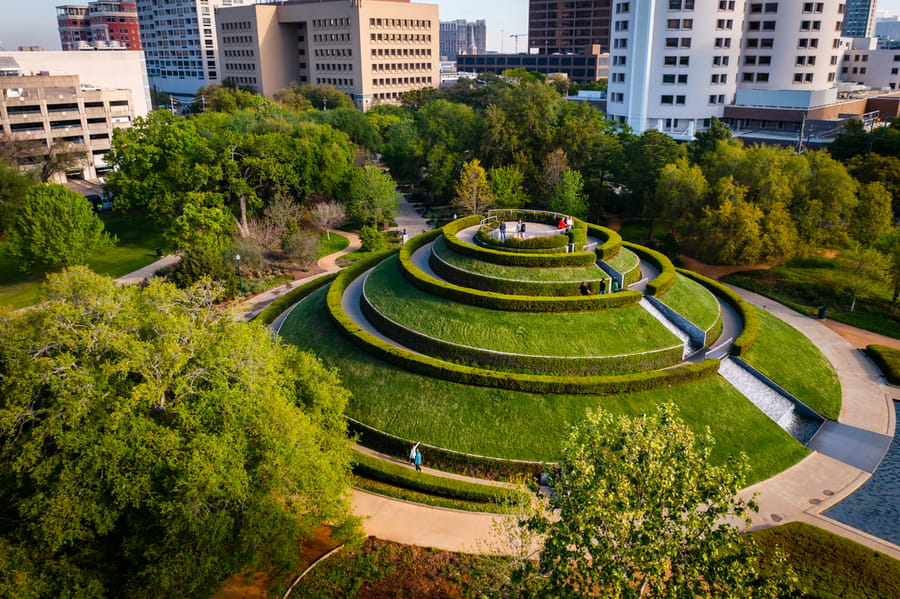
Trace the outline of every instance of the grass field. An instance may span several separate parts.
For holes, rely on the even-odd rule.
[[[533,268],[507,266],[495,264],[458,254],[448,247],[441,236],[434,243],[435,251],[438,256],[450,265],[471,273],[502,279],[538,282],[570,282],[602,280],[610,278],[598,266],[592,265],[585,267]]]
[[[812,342],[789,325],[761,309],[756,309],[760,324],[760,331],[756,343],[744,357],[746,361],[768,376],[811,408],[828,418],[837,419],[840,413],[841,399],[840,383],[832,366],[821,352]]]
[[[635,353],[672,347],[680,344],[679,340],[645,310],[637,306],[592,312],[544,313],[505,312],[461,304],[420,290],[409,283],[400,270],[398,257],[391,257],[375,268],[365,283],[365,291],[373,305],[390,319],[427,335],[466,346],[510,353],[546,356],[608,356]]]
[[[658,299],[695,325],[704,330],[708,330],[720,316],[720,306],[714,295],[705,287],[681,274],[676,274],[676,281],[672,288]]]
[[[604,261],[610,266],[617,271],[623,274],[627,273],[638,266],[640,261],[639,257],[634,252],[623,247],[616,256],[611,259]]]
[[[156,226],[145,217],[115,213],[105,213],[100,216],[108,231],[118,237],[118,243],[111,249],[94,256],[86,263],[96,272],[114,277],[123,276],[157,260],[156,247],[166,248],[162,234]],[[34,304],[37,300],[40,283],[44,280],[46,273],[27,275],[18,270],[14,261],[7,255],[4,244],[0,242],[0,303],[19,308]]]
[[[720,377],[664,390],[616,396],[542,395],[468,386],[411,374],[365,353],[347,340],[332,323],[324,307],[325,289],[316,292],[295,308],[281,330],[283,338],[303,349],[314,352],[327,364],[338,369],[344,384],[353,394],[347,412],[356,419],[401,437],[466,452],[507,458],[550,461],[558,459],[562,441],[573,424],[582,418],[588,409],[602,408],[614,413],[640,414],[652,411],[660,401],[671,401],[677,405],[683,418],[697,432],[709,427],[717,443],[713,453],[717,462],[724,462],[728,456],[744,450],[750,457],[754,480],[764,479],[786,468],[807,454],[807,450],[789,436]]]
[[[319,243],[317,248],[316,257],[317,260],[323,257],[340,251],[346,248],[349,244],[348,238],[332,231],[329,235],[324,232],[320,235]]]
[[[828,318],[895,338],[900,338],[900,317],[891,310],[891,290],[886,286],[875,287],[875,297],[858,300],[854,313],[849,311],[851,298],[841,293],[835,283],[842,275],[836,270],[833,260],[822,257],[806,257],[795,259],[769,270],[746,271],[726,276],[722,280],[772,298],[810,316],[816,315],[819,306],[826,306]]]

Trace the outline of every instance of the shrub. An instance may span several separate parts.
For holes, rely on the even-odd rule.
[[[599,260],[608,260],[616,256],[622,248],[622,238],[618,233],[608,228],[592,224],[588,224],[587,229],[590,236],[605,240],[595,251]]]
[[[721,283],[712,279],[685,269],[676,269],[682,274],[702,284],[726,301],[729,305],[737,311],[743,322],[744,326],[743,330],[733,342],[731,350],[731,354],[742,357],[755,344],[759,331],[759,321],[753,307],[735,292]]]
[[[568,243],[568,237],[564,235],[555,235],[543,237],[534,237],[525,239],[521,239],[511,236],[504,241],[492,237],[481,230],[476,231],[476,239],[483,245],[499,248],[509,251],[524,251],[551,250],[555,252],[562,252]]]
[[[376,252],[383,249],[385,245],[384,238],[380,231],[375,226],[367,225],[362,227],[359,234],[362,250],[369,252]]]
[[[339,273],[334,271],[303,284],[278,298],[253,318],[264,325],[268,326],[281,314],[295,303],[301,300],[314,291],[332,281]]]
[[[900,350],[895,349],[884,345],[867,345],[865,352],[882,371],[889,383],[893,385],[900,385]]]
[[[662,296],[674,285],[676,272],[674,266],[666,256],[660,252],[638,245],[626,242],[622,244],[640,257],[649,261],[660,270],[659,275],[647,283],[646,289],[646,293],[658,297]]]

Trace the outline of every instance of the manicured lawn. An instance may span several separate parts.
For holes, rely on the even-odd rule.
[[[876,295],[872,298],[858,300],[855,312],[849,312],[851,298],[839,292],[835,283],[842,275],[835,269],[833,260],[821,257],[803,257],[768,270],[747,271],[726,276],[722,280],[772,298],[810,316],[816,315],[819,306],[826,306],[828,318],[895,338],[900,338],[900,321],[891,308],[891,290],[886,286],[879,286],[874,289]]]
[[[349,239],[332,231],[329,235],[324,232],[321,235],[317,249],[316,258],[317,260],[325,256],[341,251],[349,245]]]
[[[468,386],[412,374],[369,355],[348,341],[331,322],[324,304],[326,289],[317,291],[295,308],[280,331],[285,340],[316,354],[328,365],[338,368],[343,384],[353,393],[347,412],[353,418],[407,439],[478,454],[510,458],[551,461],[558,459],[562,441],[572,425],[583,417],[588,409],[601,407],[615,413],[641,414],[652,411],[660,401],[673,401],[683,417],[695,431],[702,431],[708,426],[717,443],[713,453],[718,463],[742,450],[748,454],[754,469],[752,480],[761,480],[781,471],[805,456],[807,451],[720,377],[662,390],[617,396],[544,395]]]
[[[714,296],[707,288],[679,273],[676,273],[676,283],[658,299],[695,325],[704,330],[708,330],[719,318],[721,311],[719,303]]]
[[[146,217],[111,213],[100,215],[108,231],[118,237],[116,247],[94,256],[86,263],[96,272],[114,277],[122,276],[153,262],[157,259],[155,248],[161,247],[168,251],[161,232]],[[19,308],[34,304],[37,300],[39,286],[46,274],[26,275],[20,272],[12,259],[5,253],[5,244],[0,241],[0,303]]]
[[[615,257],[605,261],[610,266],[617,271],[624,274],[638,267],[640,262],[639,258],[635,253],[628,249],[623,247]]]
[[[437,338],[467,346],[503,352],[545,356],[612,356],[672,347],[681,344],[676,337],[646,311],[638,306],[593,312],[543,313],[505,312],[461,304],[422,291],[410,284],[400,270],[398,257],[391,257],[376,267],[366,281],[365,291],[373,305],[389,318],[409,328]]]
[[[541,282],[569,282],[602,280],[610,278],[600,268],[594,265],[583,267],[536,268],[516,267],[493,264],[453,252],[445,243],[443,236],[434,241],[436,254],[447,263],[460,269],[476,274],[502,279]]]
[[[812,342],[789,325],[760,309],[756,309],[760,324],[760,331],[756,342],[744,359],[756,368],[768,376],[811,408],[828,418],[837,419],[840,413],[841,399],[840,383],[835,372],[830,363]]]

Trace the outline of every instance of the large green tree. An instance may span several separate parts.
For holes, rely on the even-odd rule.
[[[35,184],[35,179],[27,174],[20,173],[19,167],[0,164],[0,232],[6,230],[12,223],[16,214],[24,201],[26,192]]]
[[[347,516],[346,488],[349,460],[341,414],[347,396],[335,375],[310,356],[283,345],[262,326],[242,324],[214,306],[219,291],[207,283],[183,291],[161,282],[125,287],[80,267],[49,277],[42,304],[30,311],[0,313],[0,527],[0,595],[12,597],[209,597],[224,577],[245,567],[292,567],[297,562],[297,540],[325,520],[338,522]]]
[[[453,201],[453,205],[468,215],[483,214],[494,204],[493,195],[487,179],[487,175],[479,160],[475,159],[464,164],[458,181],[455,187],[455,195]]]
[[[587,198],[583,191],[584,184],[580,172],[572,169],[568,169],[563,172],[560,180],[550,198],[550,210],[581,218],[587,218],[588,204]]]
[[[103,223],[96,214],[90,202],[84,197],[68,190],[64,186],[55,184],[44,184],[30,188],[7,234],[8,252],[19,264],[21,270],[28,271],[37,268],[48,268],[82,263],[93,254],[112,246],[116,240],[105,232]]]
[[[396,183],[389,173],[374,166],[368,166],[355,170],[351,179],[348,206],[348,215],[358,223],[371,224],[376,227],[394,216],[398,212],[400,195],[397,189]]]
[[[661,407],[657,413],[634,417],[595,412],[575,426],[561,453],[560,474],[552,480],[554,517],[532,519],[530,523],[547,533],[538,568],[546,575],[542,596],[631,598],[762,597],[778,596],[768,582],[759,581],[755,571],[756,553],[753,546],[739,537],[741,523],[746,527],[756,506],[735,497],[749,472],[745,456],[715,467],[710,459],[713,442],[709,434],[695,435],[678,417],[671,405]]]

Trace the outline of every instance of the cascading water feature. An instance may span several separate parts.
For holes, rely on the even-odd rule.
[[[782,428],[805,446],[818,430],[824,419],[815,415],[809,408],[801,409],[794,399],[787,397],[762,381],[753,373],[731,359],[724,359],[721,363],[719,373],[739,391]]]
[[[687,333],[676,325],[654,306],[646,298],[642,298],[638,304],[655,318],[660,321],[663,325],[680,339],[684,345],[683,357],[689,353],[690,349],[690,338]]]

